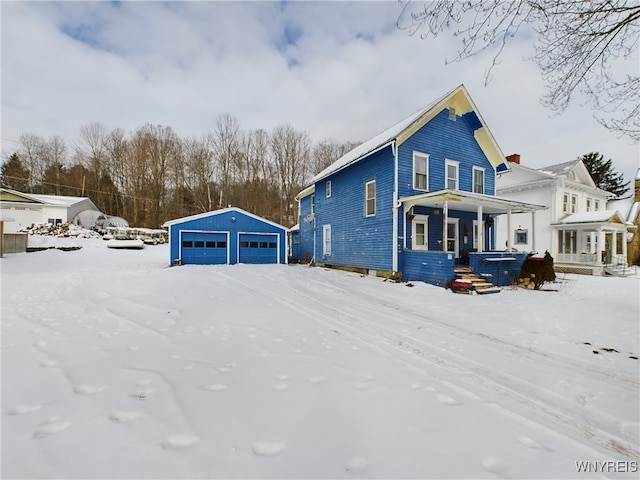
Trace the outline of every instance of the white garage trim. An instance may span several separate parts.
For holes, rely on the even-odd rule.
[[[226,250],[227,256],[227,260],[226,264],[230,264],[230,231],[221,231],[199,230],[179,230],[178,247],[178,255],[181,264],[182,262],[182,237],[183,233],[191,233],[214,234],[223,234],[226,236],[227,246]]]

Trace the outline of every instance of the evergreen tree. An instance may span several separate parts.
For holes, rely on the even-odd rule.
[[[27,192],[30,174],[28,170],[23,165],[17,153],[13,153],[5,163],[0,168],[0,185],[5,188],[23,192]]]
[[[622,174],[615,171],[613,167],[611,159],[605,161],[603,155],[597,152],[592,152],[579,157],[583,162],[589,172],[597,187],[601,189],[609,192],[619,197],[626,193],[629,189],[629,181],[625,183]]]

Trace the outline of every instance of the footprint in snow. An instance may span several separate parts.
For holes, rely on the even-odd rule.
[[[443,394],[438,394],[437,396],[437,400],[442,404],[450,406],[455,406],[460,405],[462,404],[450,396]]]
[[[499,458],[495,457],[487,457],[482,462],[482,466],[489,472],[495,474],[501,474],[506,470],[506,466]]]
[[[153,392],[154,391],[152,388],[146,387],[141,387],[136,389],[128,396],[141,399],[145,399],[150,396]]]
[[[519,436],[519,441],[522,445],[532,449],[542,449],[543,447],[538,443],[534,440],[528,437],[524,436]]]
[[[116,423],[128,423],[136,420],[142,417],[142,413],[138,411],[117,410],[110,414],[109,417],[110,420]]]
[[[78,395],[90,395],[102,392],[106,387],[102,385],[79,384],[74,387],[74,393]]]
[[[265,456],[267,457],[276,456],[286,452],[287,448],[284,443],[274,442],[265,442],[261,441],[259,442],[253,442],[251,446],[253,453],[258,456]]]
[[[42,405],[19,404],[14,407],[7,412],[10,415],[17,415],[29,413],[42,409]]]
[[[368,463],[365,459],[361,458],[353,458],[346,463],[345,467],[348,472],[353,473],[362,473],[367,471],[368,467]]]
[[[37,426],[33,433],[33,438],[42,438],[52,434],[57,433],[61,431],[66,429],[70,424],[69,422],[60,421],[60,417],[56,416],[57,417],[53,417]]]
[[[228,389],[228,386],[223,384],[210,384],[202,387],[203,390],[212,391],[222,391]]]
[[[199,438],[196,436],[185,434],[171,434],[164,438],[162,442],[162,447],[165,449],[182,449],[187,448],[199,441]]]

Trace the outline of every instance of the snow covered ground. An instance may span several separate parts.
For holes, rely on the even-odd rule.
[[[55,240],[84,246],[72,252],[55,250],[9,255],[0,260],[2,299],[2,478],[603,478],[638,478],[639,442],[639,360],[639,276],[623,279],[565,275],[546,292],[507,289],[496,295],[466,296],[417,282],[411,287],[350,273],[295,265],[169,266],[168,246],[150,246],[140,251],[108,249],[100,239]],[[29,245],[53,241],[35,237]]]

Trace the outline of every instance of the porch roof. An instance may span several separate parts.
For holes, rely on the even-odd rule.
[[[604,228],[624,231],[628,227],[634,225],[625,221],[617,211],[604,210],[600,211],[584,212],[570,215],[556,223],[550,225],[555,228],[568,227],[575,227]]]
[[[483,213],[497,215],[510,213],[520,213],[546,209],[547,207],[540,205],[522,202],[493,196],[447,189],[423,194],[400,198],[398,202],[403,203],[406,209],[416,205],[431,207],[443,207],[445,201],[449,201],[449,208],[461,211],[473,212],[477,211],[478,206],[482,206]]]

